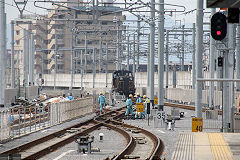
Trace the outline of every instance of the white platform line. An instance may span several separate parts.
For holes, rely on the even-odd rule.
[[[65,155],[74,151],[75,150],[70,150],[68,151],[63,153],[54,159],[52,160],[58,160],[65,156]]]

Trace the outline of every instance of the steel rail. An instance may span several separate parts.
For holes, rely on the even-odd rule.
[[[195,106],[180,104],[174,103],[165,102],[164,105],[164,106],[173,107],[184,109],[189,110],[195,111],[196,106],[195,108]],[[220,110],[218,110],[218,115],[222,115],[222,111]],[[207,108],[202,108],[203,113],[204,112],[208,110]]]
[[[0,154],[8,154],[19,153],[24,152],[32,148],[42,144],[45,142],[49,141],[54,138],[59,137],[66,134],[67,130],[71,130],[71,128],[78,128],[82,126],[85,126],[89,124],[96,124],[93,126],[88,127],[90,128],[85,129],[82,131],[67,135],[64,137],[58,142],[49,145],[35,152],[30,155],[24,155],[26,156],[21,158],[24,159],[34,159],[42,157],[52,151],[69,143],[73,141],[75,136],[82,136],[87,134],[97,129],[102,126],[105,126],[110,128],[117,132],[119,132],[126,140],[127,144],[123,150],[117,155],[115,155],[112,159],[118,160],[124,158],[124,154],[125,155],[132,153],[132,152],[136,146],[136,142],[134,138],[128,133],[122,129],[116,126],[119,125],[124,126],[130,128],[135,128],[141,130],[141,132],[147,136],[152,140],[154,148],[151,152],[151,153],[148,159],[151,160],[160,159],[164,146],[163,142],[160,139],[150,132],[145,130],[138,127],[132,126],[115,120],[120,118],[124,116],[124,112],[122,112],[123,107],[113,111],[109,111],[106,113],[89,120],[80,123],[64,129],[53,133],[46,136],[14,148],[4,152]],[[108,123],[113,123],[111,124]]]
[[[152,152],[151,150],[150,156],[146,159],[151,160],[155,160],[160,159],[161,156],[164,149],[164,145],[162,141],[156,136],[150,132],[141,128],[127,124],[125,124],[125,123],[113,120],[108,121],[116,125],[120,125],[124,127],[133,128],[135,128],[142,131],[140,132],[144,134],[147,136],[152,140],[153,144],[153,147],[154,145]]]

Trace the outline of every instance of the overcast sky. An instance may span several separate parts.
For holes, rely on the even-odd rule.
[[[18,9],[17,9],[13,0],[5,0],[6,6],[7,19],[7,23],[10,23],[11,20],[17,18],[19,13]],[[188,11],[192,10],[196,8],[196,4],[197,0],[165,0],[165,4],[184,5],[186,7],[186,11]],[[30,2],[28,2],[26,7],[26,11],[24,11],[24,14],[28,14],[33,13],[42,14],[47,13],[47,11],[42,9],[36,8],[33,4],[34,0],[27,0]],[[196,22],[195,21],[195,12],[185,15],[182,15],[178,14],[177,17],[177,19],[185,20],[185,22],[190,23]],[[166,9],[173,8],[168,5],[166,5],[165,8]],[[116,2],[125,2],[122,0],[116,0]],[[174,7],[178,10],[182,10],[182,8]],[[148,2],[151,0],[144,0],[142,1]],[[204,0],[204,2],[204,8],[206,5]],[[158,0],[155,1],[158,2]],[[46,7],[48,6],[46,5],[45,5]],[[156,8],[158,8],[157,5]],[[29,11],[31,12],[26,12]]]

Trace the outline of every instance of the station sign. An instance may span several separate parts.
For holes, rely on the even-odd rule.
[[[143,103],[137,103],[137,112],[144,112],[144,107]]]
[[[203,126],[203,118],[192,118],[192,132],[202,132]]]
[[[154,97],[154,104],[158,104],[158,97]]]

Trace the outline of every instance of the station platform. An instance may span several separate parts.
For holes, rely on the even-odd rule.
[[[175,146],[175,149],[172,155],[172,160],[180,160],[178,159],[185,160],[240,160],[240,133],[203,133],[197,132],[199,133],[187,132],[180,132],[179,136],[179,140],[177,142]]]

